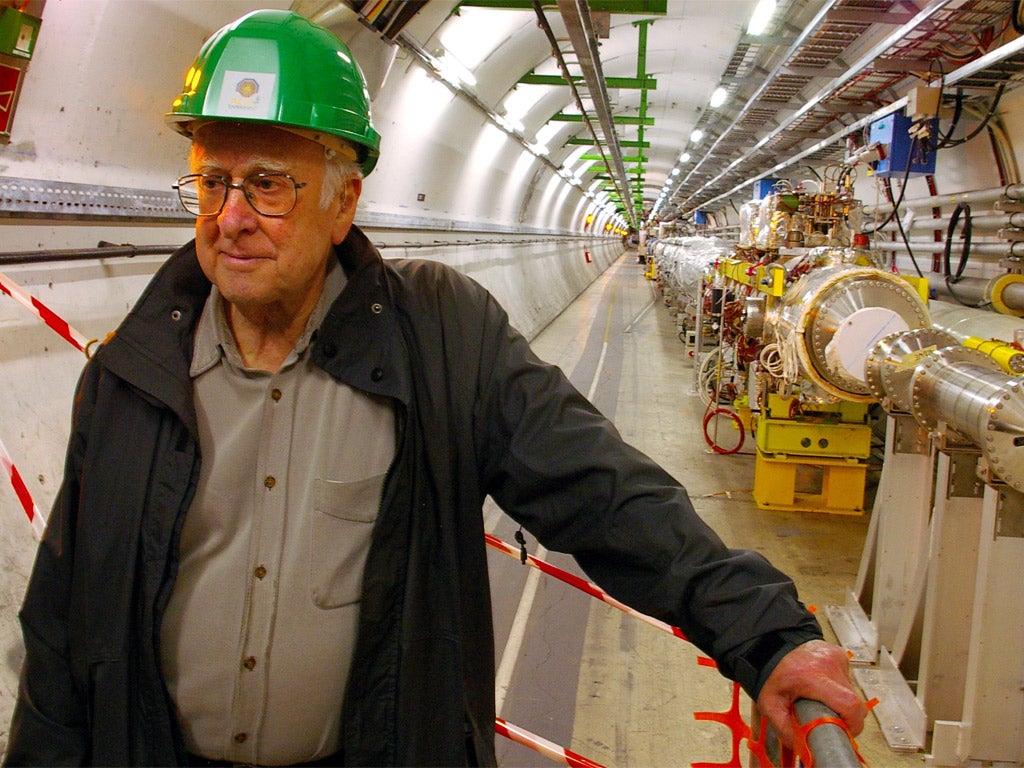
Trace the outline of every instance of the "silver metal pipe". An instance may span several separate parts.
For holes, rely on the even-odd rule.
[[[973,256],[979,256],[1005,258],[1012,256],[1024,256],[1024,241],[1018,242],[1001,242],[972,242],[969,253]],[[918,239],[911,239],[910,246],[913,251],[924,254],[944,251],[945,243]],[[901,239],[894,241],[876,241],[872,246],[875,250],[891,252],[907,252],[907,246]],[[950,250],[951,254],[961,254],[963,249],[961,241],[953,241]]]
[[[955,307],[939,302],[930,302],[929,310],[936,327],[895,333],[880,340],[872,349],[865,362],[865,374],[872,396],[888,410],[910,412],[921,426],[932,431],[947,428],[980,448],[992,473],[1019,491],[1024,491],[1024,378],[1007,372],[991,355],[960,344],[975,334],[973,330],[956,332],[939,327],[951,318],[965,317],[979,323],[1002,317],[1012,320],[1019,319]],[[980,338],[990,338],[989,332],[982,332]]]
[[[877,343],[865,361],[865,377],[873,395],[887,411],[913,412],[913,374],[917,363],[932,352],[959,343],[954,335],[946,331],[934,328],[920,328],[909,331],[891,334]]]
[[[956,193],[909,199],[901,201],[901,207],[916,209],[921,208],[950,207],[960,203],[970,204],[993,203],[1005,197],[1010,199],[1017,200],[1024,198],[1024,183],[1005,186],[960,192]],[[866,216],[870,216],[874,214],[888,214],[893,208],[893,204],[885,203],[877,206],[865,205],[863,209]]]
[[[812,728],[807,735],[807,746],[811,753],[813,765],[824,766],[831,768],[859,768],[861,764],[847,731],[839,725],[831,722],[824,722]],[[798,699],[794,705],[798,724],[805,725],[820,720],[838,719],[836,713],[820,702],[807,699]]]
[[[941,275],[929,275],[929,287],[936,295],[975,307],[992,302],[992,287],[1000,278],[984,278],[964,277],[949,285]],[[1024,312],[1024,283],[1009,283],[999,289],[998,299],[1007,308],[1016,312]],[[988,310],[982,310],[985,317],[989,319],[999,314]],[[991,330],[975,335],[989,335]]]
[[[990,210],[972,214],[972,226],[975,232],[992,233],[1004,228],[1015,227],[1024,227],[1024,215],[1018,212],[1008,213]],[[946,233],[952,214],[935,217],[923,216],[914,218],[909,227],[909,231],[939,231]],[[875,234],[881,234],[898,233],[898,226],[894,223],[890,223],[875,230]]]
[[[916,420],[926,428],[935,429],[944,424],[980,447],[992,472],[1019,491],[1024,491],[1024,391],[1020,377],[1005,373],[992,358],[980,351],[961,346],[953,346],[933,352],[915,370],[913,377],[913,413]]]
[[[990,280],[980,278],[962,278],[951,285],[940,275],[928,275],[929,289],[942,298],[973,307],[978,307],[986,303],[986,290]]]

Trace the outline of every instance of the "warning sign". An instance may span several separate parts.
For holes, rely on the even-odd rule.
[[[8,135],[17,101],[17,97],[23,70],[16,66],[0,63],[0,134]]]

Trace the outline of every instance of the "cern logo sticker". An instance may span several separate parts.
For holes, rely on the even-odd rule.
[[[245,78],[238,82],[235,88],[237,94],[247,100],[252,100],[259,94],[259,82],[252,78]]]
[[[220,96],[220,113],[224,115],[259,119],[271,117],[276,74],[227,71],[224,75]]]

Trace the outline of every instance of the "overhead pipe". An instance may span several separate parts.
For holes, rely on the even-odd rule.
[[[996,233],[1000,230],[1008,228],[1024,228],[1024,212],[1010,212],[987,210],[972,213],[972,226],[975,232]],[[952,217],[948,215],[915,217],[909,224],[903,222],[904,229],[915,230],[946,230]],[[876,234],[893,232],[898,231],[898,225],[891,222],[873,231]]]
[[[986,256],[1001,258],[1024,257],[1024,241],[1009,242],[1000,241],[998,242],[972,242],[970,248],[970,255]],[[915,251],[928,252],[942,251],[945,246],[945,242],[918,239],[909,241],[911,249]],[[883,251],[894,251],[903,252],[907,251],[907,244],[901,239],[896,241],[879,240],[872,243],[872,248]],[[951,253],[960,254],[963,249],[961,243],[954,240],[950,245]]]
[[[608,169],[613,169],[622,202],[631,226],[637,227],[635,212],[630,185],[613,120],[611,101],[608,94],[588,3],[584,0],[558,0],[558,7],[578,61],[603,134],[604,144],[612,158]],[[533,0],[534,8],[539,17],[543,19],[543,12],[538,0]],[[555,41],[554,50],[562,67],[564,62]],[[572,78],[566,68],[563,73],[567,82],[572,83]],[[583,112],[582,102],[577,104]],[[574,94],[579,97],[574,87]]]
[[[905,199],[900,202],[901,207],[914,209],[919,208],[933,208],[960,204],[993,203],[1005,198],[1013,200],[1024,200],[1024,184],[1013,184],[1011,185],[916,198]],[[862,210],[867,217],[875,214],[887,214],[893,210],[893,204],[887,202],[876,206],[864,205]]]

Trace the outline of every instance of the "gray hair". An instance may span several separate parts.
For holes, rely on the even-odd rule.
[[[353,160],[341,153],[325,147],[324,151],[325,157],[324,176],[321,188],[320,207],[324,209],[329,208],[333,201],[340,193],[348,180],[353,177],[361,179],[363,175],[359,165]]]

